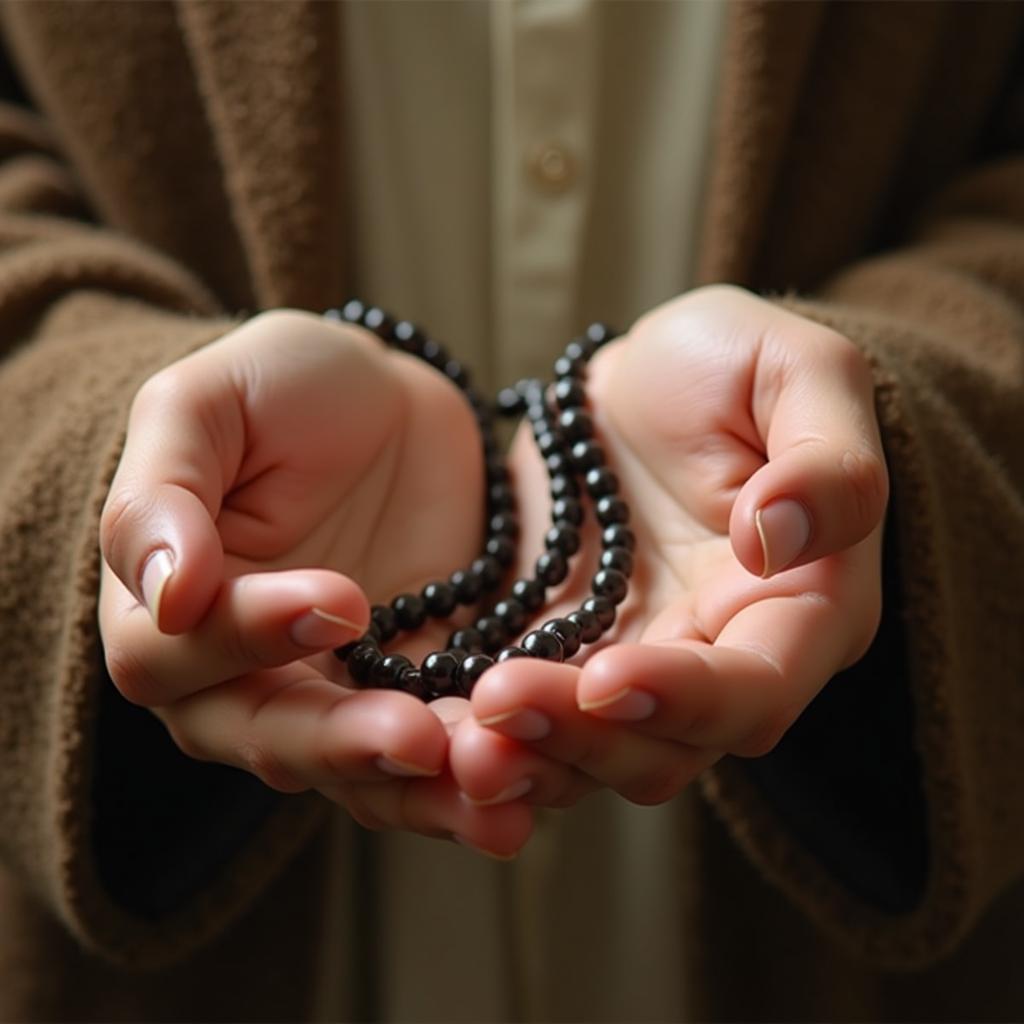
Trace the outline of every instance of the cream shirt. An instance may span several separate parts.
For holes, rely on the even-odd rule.
[[[422,325],[462,357],[488,390],[526,375],[549,376],[553,356],[587,323],[598,318],[621,327],[690,286],[725,4],[676,0],[419,0],[415,2],[350,2],[341,7],[344,125],[350,162],[346,189],[357,294]],[[639,808],[603,794],[566,813],[541,816],[537,833],[515,864],[498,864],[449,844],[402,834],[357,838],[346,818],[337,819],[338,863],[351,864],[353,842],[375,863],[371,893],[364,872],[339,873],[324,961],[320,1016],[345,1020],[368,1009],[351,1001],[368,979],[352,976],[373,940],[373,1016],[385,1021],[584,1020],[667,1020],[680,1016],[678,928],[673,923],[686,895],[673,891],[680,864],[679,807]]]

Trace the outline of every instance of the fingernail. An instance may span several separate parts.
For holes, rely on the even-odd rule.
[[[427,768],[410,762],[406,762],[386,755],[380,755],[375,762],[379,769],[389,774],[400,777],[437,777],[440,773],[440,769]]]
[[[600,717],[626,721],[638,721],[651,717],[657,706],[654,698],[646,692],[630,688],[626,688],[608,697],[595,701],[579,704],[580,710],[587,712],[598,710],[602,712]]]
[[[805,549],[810,538],[811,530],[810,518],[803,505],[791,499],[782,499],[770,503],[755,512],[755,524],[763,549],[764,563],[761,576],[767,578],[787,568]]]
[[[501,854],[488,850],[473,843],[457,834],[452,834],[453,841],[475,852],[482,854],[488,858],[504,862],[508,862],[516,859],[516,854]]]
[[[365,628],[351,621],[316,608],[312,609],[294,621],[290,629],[291,638],[296,645],[317,649],[321,649],[336,645],[361,635]]]
[[[162,548],[152,553],[144,564],[140,582],[143,600],[154,623],[159,627],[159,616],[164,589],[173,572],[174,566],[170,551]]]
[[[506,788],[498,794],[490,798],[478,800],[467,796],[466,799],[475,806],[490,806],[510,802],[523,796],[533,788],[533,783],[531,779],[524,778]]]
[[[480,725],[494,728],[508,737],[525,741],[533,741],[543,739],[551,733],[551,721],[546,715],[531,709],[518,709],[479,720]]]

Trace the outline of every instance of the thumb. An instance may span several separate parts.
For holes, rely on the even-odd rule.
[[[225,481],[233,478],[231,464],[241,458],[245,429],[229,388],[219,390],[215,374],[199,378],[177,363],[149,379],[138,392],[132,406],[124,450],[101,516],[100,547],[108,566],[137,600],[144,604],[161,632],[180,633],[192,629],[208,611],[223,581],[224,553],[215,521],[223,498]],[[216,416],[204,415],[204,410],[217,409]]]
[[[875,412],[870,371],[863,357],[848,340],[834,335],[798,360],[790,359],[761,412],[768,459],[743,485],[731,510],[729,530],[735,556],[750,572],[765,577],[843,550],[866,538],[882,522],[888,497],[888,476]]]

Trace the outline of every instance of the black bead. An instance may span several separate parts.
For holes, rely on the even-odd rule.
[[[525,626],[527,619],[526,609],[522,603],[514,597],[510,597],[498,602],[494,607],[493,614],[501,619],[509,635],[515,635]]]
[[[558,638],[563,648],[563,658],[567,660],[573,656],[579,649],[581,645],[581,630],[577,625],[567,618],[557,618],[548,621],[541,627],[542,631],[550,633]]]
[[[523,397],[516,388],[508,387],[499,390],[496,401],[496,406],[500,415],[509,417],[521,414],[525,406],[525,402]]]
[[[422,343],[419,357],[435,368],[442,371],[444,367],[450,358],[446,350],[437,342],[433,339],[427,337]]]
[[[614,604],[604,596],[592,596],[584,601],[581,606],[582,610],[591,612],[596,616],[602,630],[606,630],[615,623],[616,613]]]
[[[487,482],[490,485],[501,483],[508,483],[510,478],[508,469],[500,458],[498,459],[488,459],[485,469]]]
[[[628,521],[629,515],[628,505],[620,498],[611,495],[600,498],[595,504],[595,515],[602,526],[609,526],[615,523],[624,523]]]
[[[412,663],[408,658],[399,654],[392,654],[384,657],[377,665],[371,677],[371,684],[377,687],[394,689],[398,686],[402,672],[407,668],[412,668]]]
[[[489,430],[494,420],[494,413],[490,402],[472,388],[467,385],[465,389],[465,394],[473,411],[478,424],[484,431]]]
[[[514,514],[507,512],[500,512],[492,516],[489,523],[489,532],[491,536],[500,535],[504,535],[509,537],[514,540],[518,538],[520,531],[519,523]]]
[[[456,673],[456,686],[459,694],[468,698],[471,694],[476,683],[488,668],[495,663],[493,658],[485,654],[472,654],[461,663]]]
[[[580,547],[580,534],[573,524],[563,520],[557,520],[545,535],[545,548],[559,551],[568,558],[577,553]]]
[[[576,442],[571,448],[571,457],[576,467],[581,471],[587,471],[605,465],[606,455],[604,449],[596,440],[589,439]]]
[[[376,334],[384,340],[389,340],[394,324],[394,320],[388,314],[378,307],[367,308],[362,318],[362,325]]]
[[[379,646],[382,642],[379,628],[372,618],[362,639],[373,642]]]
[[[364,314],[366,310],[364,303],[357,299],[351,299],[345,303],[340,312],[343,319],[348,322],[354,324],[361,323]]]
[[[634,551],[636,544],[636,539],[632,530],[623,523],[613,523],[604,529],[602,535],[602,544],[604,548],[621,547]]]
[[[591,469],[586,473],[585,482],[588,492],[592,499],[596,500],[605,496],[617,494],[619,487],[619,481],[617,476],[611,469],[602,466]]]
[[[554,396],[561,410],[576,407],[583,407],[586,403],[586,393],[582,385],[578,380],[568,377],[557,381],[554,388]]]
[[[588,326],[585,332],[585,337],[594,344],[595,348],[603,345],[612,340],[615,335],[609,326],[600,322],[595,322]]]
[[[549,455],[545,460],[547,470],[550,476],[569,475],[574,471],[574,467],[568,455],[563,450]]]
[[[514,495],[510,486],[505,483],[490,485],[488,493],[488,508],[493,513],[514,510],[515,506]]]
[[[455,570],[448,579],[454,590],[459,604],[468,605],[475,603],[479,599],[482,589],[482,583],[480,577],[471,571],[461,570]]]
[[[593,342],[584,336],[572,340],[566,347],[564,354],[571,358],[581,359],[585,361],[589,359],[593,354],[596,348]]]
[[[591,588],[594,594],[608,598],[612,603],[617,605],[623,601],[628,591],[628,581],[625,575],[617,570],[608,568],[602,568],[593,576]]]
[[[563,647],[561,642],[553,633],[536,630],[527,634],[520,645],[530,656],[553,661],[561,661],[563,656]]]
[[[454,610],[457,604],[455,589],[449,582],[434,581],[426,585],[421,592],[426,608],[427,613],[433,617],[442,618],[449,616]]]
[[[516,560],[516,546],[507,536],[499,535],[488,539],[486,546],[486,552],[497,560],[502,567],[507,568]]]
[[[536,438],[537,447],[541,454],[545,458],[564,449],[564,439],[557,434],[546,431]]]
[[[547,586],[556,586],[564,581],[568,574],[568,563],[564,555],[559,550],[547,550],[537,558],[535,565],[535,573],[538,579],[542,580]]]
[[[569,614],[566,618],[580,628],[580,638],[583,643],[592,643],[600,637],[603,631],[596,615],[591,611],[581,608]]]
[[[498,651],[509,638],[509,633],[502,618],[496,615],[489,615],[476,620],[475,627],[482,637],[484,652],[492,654]]]
[[[423,662],[421,672],[424,684],[429,691],[439,696],[443,696],[453,692],[455,687],[455,675],[460,663],[459,659],[452,653],[444,651],[430,653]]]
[[[371,620],[379,634],[379,640],[381,644],[386,644],[396,635],[398,628],[395,614],[391,607],[380,605],[371,608]]]
[[[580,526],[583,521],[583,507],[577,499],[569,497],[564,497],[555,500],[551,507],[551,517],[553,522],[563,521],[575,526]]]
[[[527,651],[520,647],[516,646],[511,646],[502,649],[495,658],[496,663],[501,663],[516,658],[529,656]]]
[[[497,587],[500,583],[504,573],[501,565],[493,555],[488,554],[474,560],[471,567],[471,571],[478,576],[484,590],[491,590]]]
[[[531,423],[533,432],[535,436],[550,428],[548,420],[548,411],[542,400],[527,404],[526,415]]]
[[[398,683],[400,689],[421,700],[426,700],[432,695],[423,680],[421,669],[411,666],[401,672]]]
[[[424,622],[426,618],[426,605],[422,597],[408,593],[397,596],[392,600],[391,607],[395,614],[396,622],[399,628],[403,630],[414,630],[419,628]]]
[[[627,578],[632,575],[634,564],[633,556],[629,550],[623,547],[614,547],[603,550],[600,559],[600,567],[618,571]]]
[[[405,319],[396,323],[391,333],[393,341],[404,351],[414,354],[419,354],[424,339],[423,335],[415,325]]]
[[[483,651],[484,647],[482,634],[473,627],[465,627],[452,632],[447,644],[448,650],[459,649],[472,653],[479,653]]]
[[[582,359],[575,359],[566,355],[562,355],[554,362],[554,375],[559,378],[571,377],[579,375],[583,371],[584,363]]]
[[[443,371],[448,378],[460,388],[465,389],[469,383],[469,374],[462,364],[456,359],[452,358],[447,361],[444,366]]]
[[[557,499],[563,497],[578,497],[580,492],[577,484],[574,478],[567,475],[560,474],[552,477],[550,484],[550,492],[553,499]]]
[[[511,589],[511,596],[519,601],[528,612],[535,612],[543,605],[545,597],[545,589],[543,583],[537,580],[529,579],[517,579]]]
[[[560,413],[558,424],[570,442],[576,442],[587,439],[593,436],[594,429],[592,417],[585,409],[573,408]]]
[[[346,662],[347,671],[356,683],[364,684],[368,682],[374,673],[377,663],[383,658],[380,650],[372,643],[362,642],[349,655]]]

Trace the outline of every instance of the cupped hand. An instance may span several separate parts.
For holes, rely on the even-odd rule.
[[[448,720],[465,714],[465,702],[428,707],[407,694],[381,691],[354,692],[329,650],[358,636],[368,624],[369,604],[443,577],[475,557],[482,530],[482,454],[470,410],[455,388],[423,363],[385,348],[367,332],[295,311],[264,313],[148,379],[133,401],[124,451],[101,518],[102,575],[99,620],[110,675],[125,697],[156,712],[186,754],[244,768],[283,792],[319,789],[370,827],[397,827],[434,835],[451,835],[496,854],[514,853],[530,833],[530,815],[522,806],[479,808],[462,799],[447,769]]]
[[[881,537],[888,485],[867,363],[852,343],[828,329],[734,287],[698,290],[654,310],[592,360],[587,381],[600,440],[630,506],[637,544],[630,591],[611,634],[565,666],[518,659],[494,667],[479,680],[472,697],[473,717],[462,722],[452,738],[450,757],[454,775],[469,796],[485,802],[530,789],[535,801],[564,806],[595,786],[609,787],[639,803],[667,801],[724,753],[756,757],[771,749],[831,676],[863,656],[875,633],[880,615]],[[548,515],[544,469],[527,437],[519,437],[514,461],[526,537],[542,537]],[[598,531],[592,527],[570,577],[544,618],[566,613],[586,595],[599,551]]]

